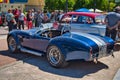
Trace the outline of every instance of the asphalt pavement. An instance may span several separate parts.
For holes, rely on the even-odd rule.
[[[75,73],[73,73],[67,74],[67,72],[65,69],[55,69],[54,67],[54,70],[52,66],[51,68],[49,64],[43,64],[46,63],[46,59],[44,58],[38,59],[40,58],[35,56],[35,60],[34,58],[33,60],[34,56],[33,56],[26,58],[22,60],[20,60],[16,62],[5,65],[1,67],[0,68],[0,80],[63,80],[63,78],[61,77],[67,76],[72,76],[70,77],[78,76],[73,74]],[[7,27],[0,27],[0,39],[6,39],[8,31]],[[119,68],[115,75],[113,79],[114,80],[120,80],[120,70]],[[55,72],[59,70],[63,70],[58,72],[61,72],[58,74],[60,75],[54,75],[49,72],[51,72],[55,74],[57,73],[57,72]],[[72,79],[68,77],[66,77],[65,80],[73,80],[73,79],[72,77]],[[65,73],[66,73],[64,76],[58,76],[63,74]],[[39,63],[39,61],[40,60],[43,62]],[[75,78],[74,80],[76,80],[79,78]],[[67,69],[69,70],[68,67]],[[48,70],[50,71],[45,71]],[[82,74],[84,74],[83,72]],[[91,78],[90,80],[92,80]]]

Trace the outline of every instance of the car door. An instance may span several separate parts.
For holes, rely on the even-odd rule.
[[[71,21],[70,26],[71,24],[71,31],[79,32],[92,33],[99,33],[99,32],[98,28],[92,27],[95,25],[94,20],[95,19],[90,18],[92,17],[78,15],[73,15]],[[88,19],[92,20],[91,21],[91,23],[88,23],[87,20]]]
[[[49,39],[38,35],[39,34],[37,34],[33,35],[33,36],[28,38],[28,37],[23,38],[22,46],[26,48],[28,48],[34,50],[41,51],[45,52],[49,42]]]

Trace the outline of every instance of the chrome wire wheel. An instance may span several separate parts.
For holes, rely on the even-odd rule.
[[[15,52],[17,47],[16,42],[14,38],[10,36],[8,40],[8,45],[9,49],[11,52]]]
[[[63,54],[63,53],[60,48],[54,45],[52,45],[48,47],[47,52],[47,57],[48,61],[50,64],[52,66],[56,68],[59,68],[67,66],[68,64],[65,60],[65,58]]]
[[[49,56],[48,56],[51,62],[51,63],[55,65],[59,63],[61,59],[61,53],[57,47],[53,46],[53,48],[52,46],[49,52]]]

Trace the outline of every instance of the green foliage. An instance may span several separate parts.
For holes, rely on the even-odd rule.
[[[100,10],[106,11],[111,10],[111,12],[116,5],[116,2],[115,4],[114,0],[110,0],[110,2],[107,0],[68,0],[68,10],[75,10],[81,8],[89,8],[87,9],[93,8],[102,9]],[[53,10],[65,10],[66,8],[66,0],[45,0],[45,8],[43,9],[46,9],[50,11]],[[117,4],[118,6],[120,3]]]

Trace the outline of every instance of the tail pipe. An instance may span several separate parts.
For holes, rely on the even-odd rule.
[[[91,46],[90,51],[90,55],[94,58],[93,61],[96,65],[98,62],[98,58],[96,56],[98,55],[93,55],[93,51]]]

